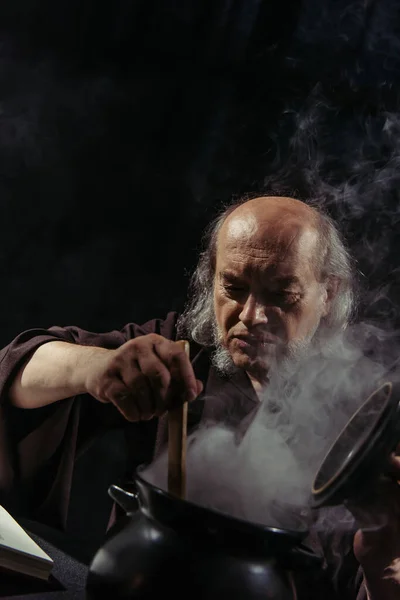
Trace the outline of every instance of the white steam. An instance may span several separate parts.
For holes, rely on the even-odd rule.
[[[340,335],[312,350],[299,361],[289,377],[276,373],[271,379],[258,409],[246,430],[240,428],[235,431],[224,425],[203,424],[188,438],[187,465],[187,499],[195,503],[210,507],[240,518],[269,526],[298,527],[300,517],[305,526],[311,521],[310,502],[312,481],[326,452],[350,417],[360,405],[378,386],[385,371],[381,355],[369,358],[364,355],[366,348],[377,347],[377,342],[388,335],[375,327],[362,324],[350,328],[345,335]],[[167,456],[164,452],[144,473],[144,477],[156,486],[167,489]]]

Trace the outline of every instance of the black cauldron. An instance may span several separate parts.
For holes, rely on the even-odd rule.
[[[122,599],[157,599],[167,596],[196,600],[220,600],[225,597],[234,600],[296,600],[296,595],[292,572],[319,564],[319,558],[301,544],[308,532],[299,521],[298,528],[290,530],[262,526],[243,521],[175,497],[147,482],[138,469],[134,483],[134,493],[115,486],[110,487],[110,495],[127,513],[126,521],[112,532],[91,563],[87,583],[87,597],[91,599],[105,598]]]
[[[296,600],[295,577],[297,569],[319,568],[320,559],[303,545],[308,532],[300,521],[292,530],[263,526],[243,521],[175,497],[149,483],[142,477],[139,469],[136,474],[133,493],[113,485],[110,489],[110,495],[127,513],[126,519],[116,526],[91,563],[87,583],[87,595],[89,599],[153,599],[172,594],[175,599],[206,600],[220,600],[225,597],[231,600]],[[322,462],[313,483],[312,496],[314,507],[354,502],[374,485],[385,470],[388,458],[400,440],[400,385],[389,381],[379,386],[367,399],[348,422]]]

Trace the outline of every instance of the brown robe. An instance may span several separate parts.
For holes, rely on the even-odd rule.
[[[128,460],[126,477],[131,476],[137,465],[150,462],[166,442],[165,419],[136,423],[127,423],[113,406],[100,403],[88,395],[75,396],[42,408],[29,410],[12,407],[7,398],[7,389],[13,376],[31,353],[44,343],[56,340],[108,348],[117,348],[128,340],[149,333],[157,333],[169,339],[176,339],[176,313],[169,313],[164,320],[152,320],[142,325],[128,324],[122,330],[99,334],[88,332],[76,327],[53,327],[49,329],[32,329],[17,336],[0,354],[0,503],[10,508],[13,512],[62,529],[66,528],[75,463],[98,437],[113,428],[124,430]],[[335,598],[342,600],[361,600],[365,597],[360,573],[352,549],[353,525],[342,525],[339,509],[337,530],[330,532],[316,529],[311,531],[308,544],[325,559],[319,573],[305,573],[303,582],[299,580],[299,590],[304,589],[304,598]],[[202,417],[237,425],[257,409],[258,401],[247,374],[241,372],[228,379],[221,378],[211,365],[208,351],[192,343],[191,348],[191,360],[197,378],[203,381],[205,402],[201,398],[190,405],[188,420],[189,429],[196,426]],[[335,520],[334,512],[329,521]]]

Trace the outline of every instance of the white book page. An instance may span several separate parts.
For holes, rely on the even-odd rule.
[[[11,549],[23,554],[26,554],[48,562],[53,562],[51,558],[42,550],[26,532],[4,508],[0,505],[0,548]]]

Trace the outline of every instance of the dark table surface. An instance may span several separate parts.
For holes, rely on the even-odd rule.
[[[89,561],[82,558],[77,558],[76,545],[61,533],[45,526],[28,521],[20,522],[31,536],[54,561],[54,565],[48,581],[44,581],[17,575],[13,575],[2,572],[0,576],[0,599],[8,598],[12,600],[86,600],[85,587]]]

